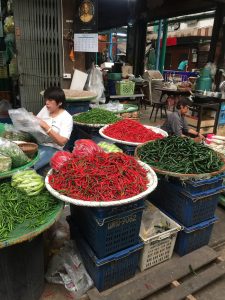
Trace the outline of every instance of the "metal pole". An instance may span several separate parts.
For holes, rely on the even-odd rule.
[[[109,46],[109,54],[110,62],[114,61],[113,60],[113,36],[111,32],[109,35],[109,43],[110,41]]]
[[[166,51],[167,34],[168,32],[168,21],[166,18],[163,23],[163,34],[162,43],[162,47],[160,55],[159,70],[162,74],[163,73],[165,61]]]
[[[217,6],[214,21],[212,34],[210,46],[210,50],[208,56],[208,62],[214,62],[216,50],[218,39],[219,41],[219,34],[223,24],[223,20],[225,8],[224,4],[220,3],[217,3]]]
[[[158,32],[157,44],[156,51],[156,70],[160,69],[159,68],[160,51],[160,42],[161,38],[162,24],[162,20],[159,21]]]

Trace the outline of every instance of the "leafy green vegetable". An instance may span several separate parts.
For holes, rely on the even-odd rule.
[[[35,170],[24,170],[26,171],[21,171],[14,174],[12,177],[11,185],[16,188],[26,193],[27,195],[32,196],[37,195],[41,192],[44,187],[44,181],[43,177],[38,174],[37,173]]]
[[[19,147],[18,145],[6,139],[2,138],[0,138],[0,153],[11,158],[12,160],[12,168],[16,168],[24,165],[28,163],[30,160],[25,154]]]

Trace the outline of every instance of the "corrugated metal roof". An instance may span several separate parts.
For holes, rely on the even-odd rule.
[[[184,37],[211,37],[212,35],[212,26],[208,26],[210,27],[195,28],[191,28],[180,30],[175,31],[171,32],[168,32],[168,38],[175,37],[179,38]],[[156,33],[151,33],[153,34],[148,34],[148,40],[156,40],[158,36]]]

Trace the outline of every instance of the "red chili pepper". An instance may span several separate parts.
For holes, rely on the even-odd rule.
[[[147,176],[147,171],[139,165],[139,163],[132,157],[122,153],[98,153],[94,156],[78,157],[74,157],[63,166],[59,172],[52,171],[54,172],[49,177],[49,183],[54,189],[72,198],[90,201],[112,201],[125,199],[136,195],[146,190],[148,181]]]
[[[147,128],[140,123],[136,121],[129,119],[124,119],[122,120],[117,122],[111,125],[110,125],[105,129],[104,129],[103,133],[108,136],[116,139],[130,142],[134,142],[141,143],[157,139],[160,139],[164,137],[163,135],[155,132],[150,129]]]

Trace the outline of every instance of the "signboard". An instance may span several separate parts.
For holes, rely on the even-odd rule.
[[[98,5],[97,0],[77,0],[76,2],[75,13],[76,11],[75,20],[75,25],[74,32],[77,33],[97,33],[98,31]]]
[[[98,34],[96,33],[88,33],[76,34],[75,32],[74,37],[74,51],[77,52],[98,52]]]

